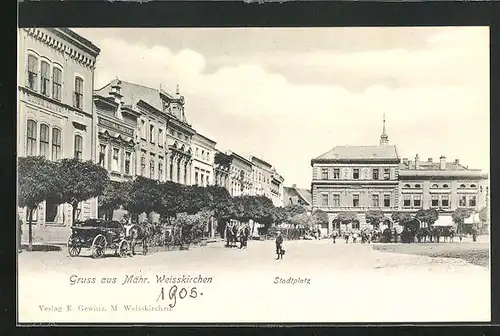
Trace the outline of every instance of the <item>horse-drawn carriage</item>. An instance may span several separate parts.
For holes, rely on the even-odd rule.
[[[130,247],[130,243],[126,235],[126,229],[119,221],[106,221],[98,219],[90,219],[71,227],[72,231],[71,235],[69,236],[67,245],[69,254],[72,258],[80,254],[82,248],[87,248],[91,250],[91,253],[94,258],[100,258],[104,257],[107,248],[115,250],[115,253],[121,257],[126,257],[129,253]]]

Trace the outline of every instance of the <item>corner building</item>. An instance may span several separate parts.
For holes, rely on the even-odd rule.
[[[96,59],[100,52],[99,48],[70,29],[62,28],[24,28],[18,30],[19,43],[18,64],[18,89],[17,152],[18,156],[43,156],[50,160],[57,161],[64,158],[79,158],[83,160],[95,160],[95,146],[97,134],[96,119],[93,110],[92,94]],[[34,223],[52,226],[71,226],[72,208],[69,204],[48,204],[44,201],[34,213]],[[80,203],[77,213],[80,220],[97,217],[97,200],[93,199]],[[20,218],[25,222],[26,216],[25,209],[19,209]]]

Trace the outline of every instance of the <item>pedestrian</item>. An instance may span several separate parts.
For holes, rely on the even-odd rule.
[[[335,229],[332,234],[333,241],[334,245],[336,242],[337,232]]]
[[[275,241],[276,245],[276,252],[277,256],[276,260],[284,258],[283,257],[283,250],[282,246],[283,242],[283,236],[281,235],[281,231],[278,231],[277,234],[278,234]]]
[[[344,236],[346,244],[349,242],[349,233],[347,230],[344,234]]]
[[[358,237],[358,233],[356,232],[354,232],[352,236],[353,240],[353,244],[354,242],[355,244]]]

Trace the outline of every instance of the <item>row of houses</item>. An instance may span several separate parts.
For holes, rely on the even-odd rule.
[[[311,160],[312,172],[312,208],[326,211],[330,222],[322,228],[325,233],[329,233],[334,229],[360,229],[371,226],[366,222],[366,212],[373,210],[380,211],[389,219],[394,212],[406,212],[413,215],[420,209],[437,209],[440,215],[438,220],[441,224],[452,223],[452,213],[460,207],[476,212],[488,205],[489,197],[488,175],[477,169],[472,169],[460,163],[459,159],[449,162],[443,154],[437,162],[430,158],[426,161],[422,161],[418,154],[412,159],[400,158],[397,147],[389,144],[384,118],[383,130],[378,146],[337,146],[325,153]],[[355,213],[358,220],[343,227],[335,220],[342,213]]]
[[[247,195],[265,195],[277,206],[283,205],[283,178],[270,163],[253,156],[247,157],[231,151],[222,151],[216,148],[216,141],[203,134],[190,123],[185,108],[185,98],[180,93],[178,85],[174,93],[161,87],[152,88],[116,78],[102,88],[94,89],[94,71],[100,48],[68,28],[27,28],[19,30],[18,98],[19,103],[17,128],[19,156],[40,155],[52,160],[75,157],[85,160],[92,160],[108,170],[111,179],[115,181],[126,181],[142,176],[160,181],[171,181],[186,185],[218,185],[226,188],[232,196]],[[71,205],[50,204],[43,202],[35,213],[35,223],[66,226],[71,224]],[[99,215],[97,198],[80,203],[78,214],[79,219],[94,218]],[[20,216],[24,221],[26,209],[19,209]]]

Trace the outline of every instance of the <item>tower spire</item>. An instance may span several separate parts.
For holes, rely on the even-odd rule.
[[[385,112],[383,115],[383,129],[382,133],[380,137],[380,145],[382,146],[386,146],[388,143],[388,136],[386,132],[386,127]]]
[[[179,84],[177,84],[176,87],[176,95],[179,95],[180,93],[179,88]]]

